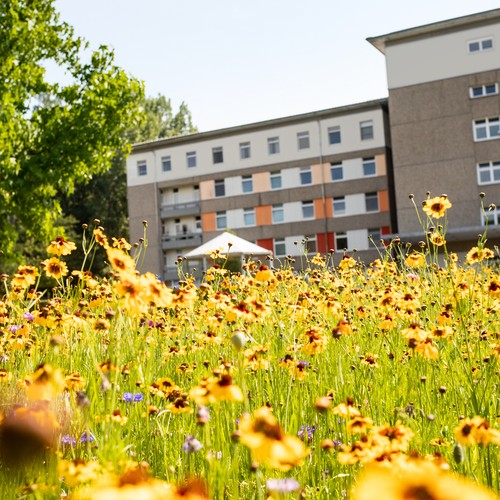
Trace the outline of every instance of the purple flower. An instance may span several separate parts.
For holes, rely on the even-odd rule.
[[[125,392],[123,395],[122,400],[126,402],[139,402],[143,401],[144,397],[142,393],[137,393]]]
[[[185,441],[182,446],[182,450],[185,452],[190,453],[196,452],[201,450],[203,447],[202,443],[193,436],[191,435],[186,435]]]
[[[90,442],[94,442],[95,440],[95,438],[92,433],[88,432],[83,432],[81,436],[80,437],[80,442],[83,443]]]
[[[299,428],[298,434],[297,434],[300,439],[307,443],[310,443],[313,439],[316,428],[315,426],[308,426],[304,425]]]
[[[76,445],[76,438],[67,434],[61,436],[61,443],[64,444],[74,446]]]
[[[282,494],[284,494],[296,491],[300,488],[300,484],[296,479],[290,478],[285,478],[283,479],[268,479],[266,482],[266,487],[269,492],[276,492]]]
[[[32,313],[28,312],[26,312],[25,314],[24,312],[23,318],[29,321],[33,321],[35,317],[34,316]]]
[[[8,328],[11,333],[16,333],[21,327],[21,325],[10,325],[12,326],[8,326],[10,327]]]

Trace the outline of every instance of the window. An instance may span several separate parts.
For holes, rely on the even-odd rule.
[[[373,229],[368,229],[368,239],[369,247],[374,247],[372,246],[378,247],[382,238],[382,236],[380,228],[371,228]]]
[[[363,166],[363,175],[366,176],[375,176],[376,174],[376,165],[374,156],[369,158],[363,158],[362,164]]]
[[[301,185],[308,185],[312,183],[312,176],[311,167],[307,166],[305,167],[301,167],[300,170],[300,181]]]
[[[474,53],[482,51],[489,50],[493,48],[493,39],[491,38],[483,38],[485,39],[476,40],[468,42],[468,49],[469,53]]]
[[[221,147],[213,147],[212,150],[213,162],[214,164],[223,163],[223,148]]]
[[[498,83],[494,83],[492,84],[482,85],[470,88],[470,97],[473,98],[483,97],[491,95],[495,95],[498,94]]]
[[[307,200],[309,201],[302,201],[302,215],[304,219],[314,219],[314,204],[312,200]]]
[[[343,180],[343,166],[341,162],[339,163],[331,163],[331,170],[330,168],[331,176],[331,180],[334,181],[338,181]]]
[[[328,132],[329,144],[332,145],[341,143],[341,131],[340,126],[334,126],[328,128]]]
[[[242,189],[243,193],[249,193],[253,192],[253,180],[252,175],[247,175],[249,176],[242,176]]]
[[[334,197],[333,200],[333,214],[334,218],[335,216],[344,215],[346,211],[346,208],[345,197],[343,196],[339,197]]]
[[[195,224],[196,232],[198,232],[198,233],[202,231],[202,225],[201,216],[196,216],[195,220]]]
[[[247,226],[254,226],[255,224],[255,209],[253,208],[246,208],[248,209],[244,209],[244,225]]]
[[[146,176],[147,174],[147,162],[144,160],[140,160],[142,161],[137,161],[137,170],[138,176]]]
[[[339,252],[347,249],[348,247],[348,238],[346,233],[344,232],[338,232],[340,233],[335,233],[335,250]]]
[[[225,183],[224,179],[217,179],[214,181],[215,191],[215,195],[216,197],[220,197],[225,196]]]
[[[220,211],[216,212],[216,225],[217,229],[226,229],[227,227],[227,218],[226,211]]]
[[[316,236],[314,235],[312,236],[305,236],[304,241],[304,251],[308,253],[309,254],[315,254],[317,253],[317,249]]]
[[[481,211],[481,215],[482,225],[499,225],[500,223],[500,207],[495,207],[495,209],[491,210],[492,211],[488,210],[485,212]]]
[[[365,196],[365,202],[366,212],[375,212],[379,210],[378,193],[376,192],[372,192],[370,193],[366,193]]]
[[[482,120],[474,120],[474,140],[478,141],[494,139],[500,139],[500,118],[496,117],[497,118],[489,118]]]
[[[171,157],[169,156],[165,156],[161,158],[162,170],[164,172],[166,172],[171,171],[172,167],[171,162]]]
[[[279,223],[284,222],[284,211],[283,204],[275,204],[277,205],[272,205],[272,222],[275,223]]]
[[[274,239],[274,255],[280,257],[281,255],[281,257],[286,255],[286,243],[284,239]]]
[[[251,157],[251,155],[250,142],[243,142],[239,144],[240,150],[240,159],[247,159]]]
[[[269,155],[278,154],[279,154],[280,150],[279,143],[279,138],[277,137],[271,137],[273,138],[268,138],[268,151]]]
[[[280,189],[282,186],[282,182],[281,171],[272,171],[274,172],[270,172],[270,179],[271,189]]]
[[[305,149],[309,149],[310,145],[309,132],[299,132],[298,134],[297,132],[298,148],[300,150]]]
[[[500,161],[492,161],[488,162],[480,163],[477,165],[478,179],[478,184],[485,184],[496,183],[500,182]]]
[[[374,135],[373,130],[373,122],[374,121],[370,120],[368,121],[364,121],[360,122],[360,130],[361,140],[366,140],[373,139]]]
[[[188,168],[192,168],[197,166],[196,153],[197,152],[188,152],[187,154],[186,152],[187,166]]]

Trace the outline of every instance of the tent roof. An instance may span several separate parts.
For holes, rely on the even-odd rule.
[[[272,252],[260,246],[243,239],[233,234],[224,231],[223,233],[185,254],[184,257],[188,258],[203,257],[207,256],[212,252],[219,249],[221,254],[226,255],[265,255],[271,254]]]

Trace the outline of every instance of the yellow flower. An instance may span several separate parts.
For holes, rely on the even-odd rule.
[[[346,423],[346,429],[348,433],[353,434],[363,433],[369,428],[373,426],[373,422],[371,418],[360,416],[355,416]]]
[[[239,424],[239,430],[241,434],[240,442],[251,449],[252,458],[259,463],[266,464],[271,467],[283,471],[287,471],[296,466],[300,466],[309,453],[302,440],[297,437],[285,434],[269,408],[265,406],[254,411],[253,416],[247,414],[242,417]]]
[[[423,203],[423,211],[430,217],[437,219],[444,217],[445,213],[447,209],[451,208],[452,204],[451,203],[446,195],[443,195],[435,198],[425,200]]]
[[[406,257],[405,263],[410,267],[415,268],[421,267],[425,265],[425,256],[421,253],[415,251]]]
[[[443,235],[440,233],[436,231],[435,231],[429,236],[429,240],[433,245],[438,246],[443,246],[446,242]]]
[[[135,262],[130,255],[121,249],[108,247],[106,250],[109,263],[114,270],[120,274],[123,273],[133,273],[135,270]]]
[[[498,445],[500,445],[500,431],[492,428],[486,420],[479,416],[474,416],[476,417],[462,419],[459,424],[454,430],[456,441],[463,445],[468,445],[481,444],[485,446],[491,443]]]
[[[199,386],[192,388],[189,392],[189,397],[196,402],[197,405],[202,406],[222,400],[240,402],[244,400],[244,395],[240,388],[236,385],[232,383],[232,377],[228,374],[224,374],[220,377],[210,377],[202,380]]]
[[[31,401],[46,400],[51,400],[61,392],[62,392],[66,384],[66,382],[61,370],[59,368],[55,369],[52,366],[45,364],[40,367],[31,375],[27,379],[26,394]]]
[[[118,238],[112,237],[113,243],[113,247],[116,248],[127,251],[131,249],[133,247],[132,246],[129,242],[125,240],[125,238]]]
[[[346,402],[341,403],[333,408],[333,413],[340,416],[345,418],[352,417],[356,417],[361,416],[360,411],[354,407],[354,401],[349,397]]]
[[[466,264],[470,265],[481,262],[486,259],[490,259],[494,257],[494,253],[491,249],[485,248],[474,247],[466,254]]]
[[[494,500],[496,495],[471,481],[454,474],[444,472],[437,466],[430,462],[421,460],[403,462],[400,466],[388,468],[381,465],[371,465],[361,477],[359,482],[355,487],[351,495],[352,500],[396,500],[418,500],[422,499],[431,500]]]
[[[97,227],[93,232],[94,238],[95,236],[95,241],[104,248],[107,249],[109,248],[109,243],[107,238],[102,227]]]
[[[255,276],[255,280],[258,282],[265,282],[270,281],[274,278],[274,274],[272,272],[266,265],[262,264],[260,267],[259,271],[257,272]]]
[[[35,284],[36,279],[39,275],[39,272],[37,268],[33,266],[19,266],[19,267],[12,280],[12,285],[15,287],[26,288],[30,286]]]
[[[66,241],[64,237],[58,236],[55,240],[50,243],[46,250],[48,254],[53,254],[57,256],[65,256],[71,254],[72,251],[76,249],[76,245],[72,242]]]
[[[338,267],[344,270],[350,269],[356,265],[356,261],[351,257],[347,255],[343,257],[339,263]]]
[[[41,263],[45,270],[45,272],[48,277],[52,277],[56,279],[60,279],[68,274],[68,269],[66,263],[60,260],[56,257],[54,257],[45,260]]]

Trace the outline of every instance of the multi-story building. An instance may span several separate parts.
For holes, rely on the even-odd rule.
[[[390,128],[394,169],[395,203],[397,210],[398,230],[403,237],[421,238],[421,232],[409,194],[414,194],[417,201],[425,199],[427,190],[434,196],[446,193],[454,205],[449,212],[447,238],[457,249],[470,247],[484,229],[486,216],[489,224],[488,238],[498,240],[500,219],[500,207],[484,215],[481,210],[480,193],[485,193],[484,203],[500,203],[500,9],[484,12],[367,39],[377,48],[385,54],[389,95]]]
[[[398,234],[408,241],[418,242],[423,235],[410,194],[419,205],[429,191],[433,197],[446,193],[454,205],[448,216],[447,240],[451,248],[458,251],[471,248],[487,223],[490,243],[500,244],[500,9],[490,11],[374,37],[367,40],[386,55],[389,98],[219,130],[135,145],[127,163],[128,193],[131,239],[136,242],[143,234],[143,220],[148,220],[148,247],[144,267],[169,281],[177,277],[176,260],[189,250],[227,229],[272,251],[276,257],[296,256],[304,252],[302,240],[310,253],[357,249],[361,258],[368,260],[378,255],[371,240],[377,242],[382,236]],[[485,204],[498,203],[499,208],[481,212],[480,193],[484,193]]]
[[[306,251],[313,254],[356,249],[362,256],[368,252],[375,257],[376,251],[371,241],[378,242],[382,236],[396,230],[392,216],[395,208],[390,206],[393,199],[388,134],[387,100],[375,101],[202,133],[160,140],[136,145],[127,163],[131,239],[136,242],[143,234],[143,220],[148,220],[148,246],[144,267],[169,281],[177,278],[177,258],[226,229],[234,231],[237,235],[272,251],[276,257],[297,256]]]

